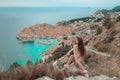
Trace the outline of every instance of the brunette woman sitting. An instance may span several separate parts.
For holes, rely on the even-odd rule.
[[[85,77],[89,77],[88,72],[84,67],[83,64],[84,58],[86,54],[86,52],[83,40],[81,37],[76,37],[76,40],[74,41],[73,50],[73,55],[70,56],[67,62],[64,66],[64,68],[68,68],[71,62],[74,61],[76,64],[82,71]]]

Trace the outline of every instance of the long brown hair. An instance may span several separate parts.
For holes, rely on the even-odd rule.
[[[80,52],[81,56],[83,56],[87,53],[86,52],[83,40],[81,37],[78,36],[76,37],[78,42],[77,45],[78,45],[78,49]]]

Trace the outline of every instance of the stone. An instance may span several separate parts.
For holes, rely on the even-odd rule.
[[[72,77],[64,78],[64,80],[120,80],[120,79],[115,77],[111,78],[107,76],[103,75],[99,75],[101,76],[98,76],[87,78],[83,76],[78,76]]]
[[[47,76],[45,76],[37,79],[34,80],[55,80]]]

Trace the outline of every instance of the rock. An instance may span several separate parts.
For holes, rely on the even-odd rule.
[[[61,69],[63,66],[67,61],[69,57],[65,55],[65,56],[61,58],[58,60],[57,59],[57,64]]]
[[[119,79],[114,77],[112,78],[108,77],[104,75],[99,75],[101,76],[96,76],[90,79],[93,80],[117,80]]]
[[[117,46],[120,47],[120,43],[118,43]]]
[[[101,76],[98,76],[87,78],[83,76],[78,76],[74,77],[64,78],[64,80],[120,80],[120,79],[115,77],[111,78],[104,75],[99,75]]]
[[[45,76],[37,79],[34,80],[55,80],[47,76]]]
[[[67,52],[66,53],[66,54],[58,59],[59,60],[56,60],[53,64],[58,66],[60,68],[64,67],[63,66],[67,61],[71,53],[72,54],[73,53],[73,49],[71,49]]]
[[[67,45],[64,47],[60,47],[53,52],[52,55],[53,56],[50,56],[48,60],[45,61],[47,62],[51,62],[52,60],[56,60],[60,58],[66,54],[70,49],[71,47]]]

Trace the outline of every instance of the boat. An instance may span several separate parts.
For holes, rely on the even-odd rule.
[[[36,43],[40,44],[51,45],[51,43],[50,42],[40,41]]]

